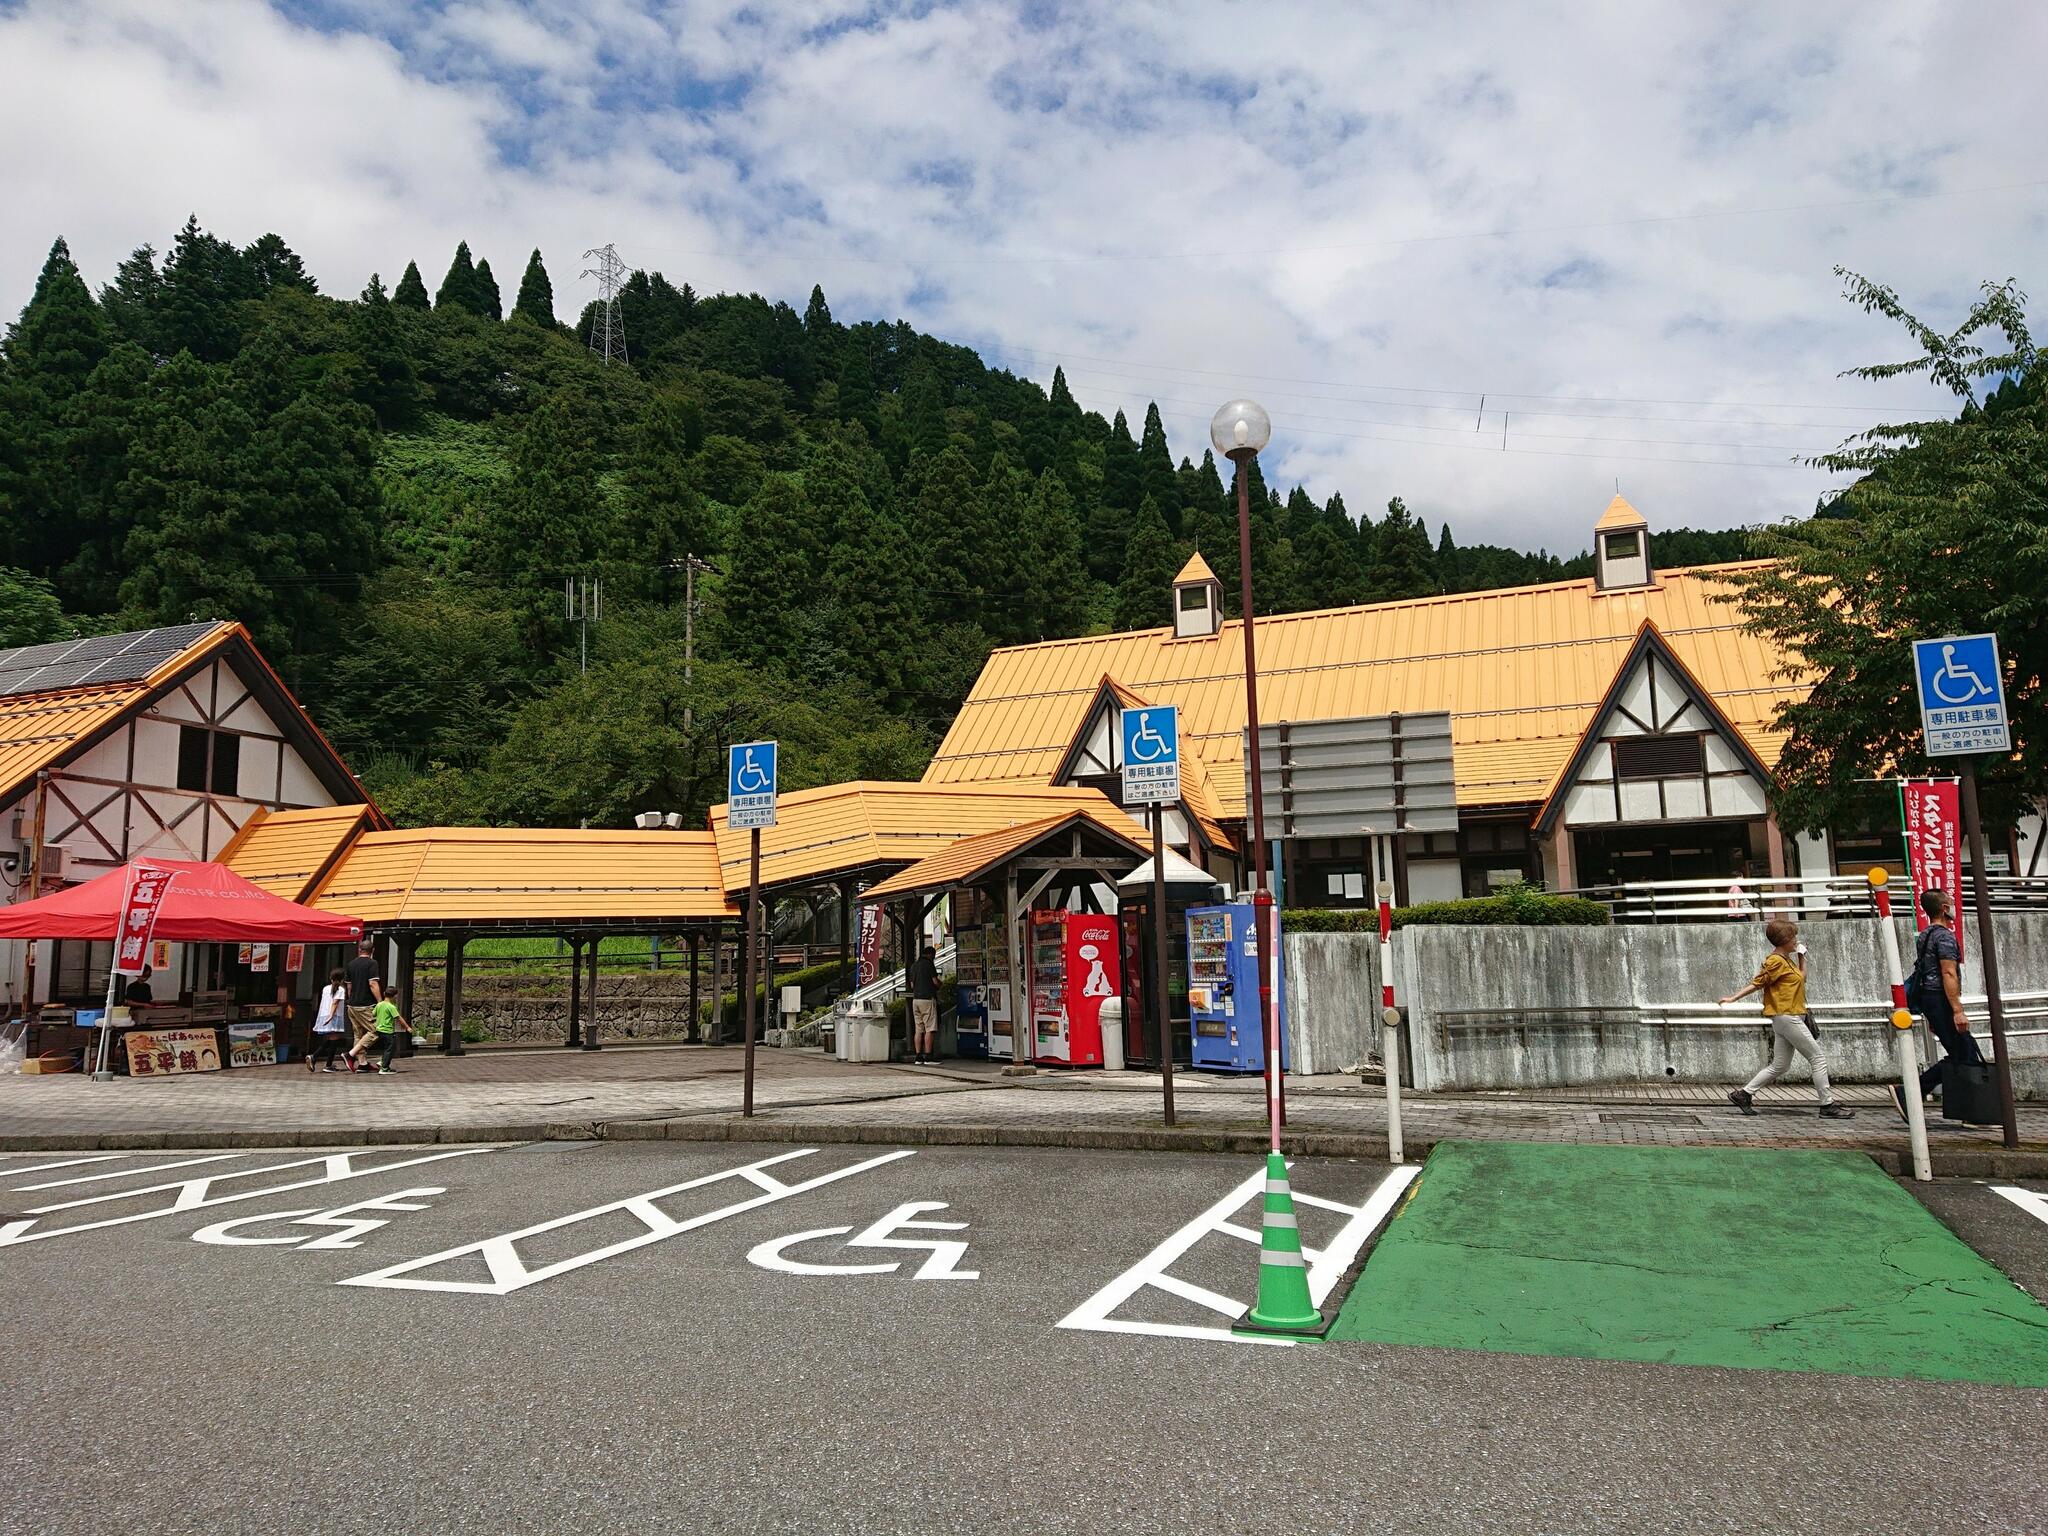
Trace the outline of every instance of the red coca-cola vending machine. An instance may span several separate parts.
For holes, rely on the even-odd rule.
[[[1075,1066],[1100,1066],[1104,1059],[1101,1026],[1102,1002],[1120,993],[1119,950],[1116,919],[1103,915],[1041,910],[1030,914],[1028,947],[1033,1056],[1037,1062]]]

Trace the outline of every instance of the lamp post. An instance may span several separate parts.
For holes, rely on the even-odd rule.
[[[1236,473],[1241,619],[1243,633],[1247,726],[1246,764],[1254,874],[1253,907],[1259,971],[1259,1019],[1264,1048],[1271,1152],[1278,1153],[1284,1116],[1281,1081],[1281,1056],[1277,1013],[1273,1006],[1273,899],[1269,884],[1262,798],[1249,505],[1249,475],[1253,461],[1270,440],[1271,420],[1259,404],[1242,398],[1225,404],[1211,420],[1211,440],[1215,448],[1234,463]]]

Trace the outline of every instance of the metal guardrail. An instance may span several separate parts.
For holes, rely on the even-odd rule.
[[[906,990],[906,970],[901,969],[881,976],[875,981],[837,999],[832,1006],[833,1016],[864,1015],[886,1012],[890,1004]],[[935,967],[942,976],[956,969],[957,945],[950,943],[937,949],[935,955]]]
[[[1625,882],[1584,887],[1560,893],[1592,899],[1606,905],[1617,922],[1649,922],[1758,921],[1783,916],[1801,920],[1842,917],[1873,917],[1875,906],[1865,875],[1849,876],[1691,879]],[[2048,911],[2048,877],[1988,876],[1993,911]]]
[[[1644,1004],[1638,1007],[1584,1007],[1448,1010],[1430,1015],[1439,1043],[1449,1045],[1454,1038],[1488,1035],[1588,1031],[1604,1038],[1611,1032],[1641,1028],[1762,1031],[1768,1027],[1753,1001],[1727,1005],[1712,1002]],[[1812,1008],[1822,1029],[1856,1027],[1890,1030],[1890,1001],[1857,999],[1815,1003]],[[2048,990],[2004,993],[2008,1039],[2048,1036]],[[1981,994],[1964,994],[1964,1005],[1979,1016],[1987,999]]]

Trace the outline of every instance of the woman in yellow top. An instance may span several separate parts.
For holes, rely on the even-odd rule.
[[[1760,991],[1763,995],[1763,1011],[1770,1023],[1774,1039],[1773,1059],[1743,1087],[1729,1091],[1729,1100],[1746,1115],[1758,1114],[1753,1104],[1753,1092],[1777,1080],[1790,1065],[1795,1051],[1810,1063],[1822,1118],[1852,1118],[1854,1111],[1835,1100],[1820,1047],[1806,1021],[1807,1006],[1803,946],[1799,945],[1797,923],[1780,917],[1765,924],[1765,935],[1774,947],[1748,986],[1718,1001],[1725,1006]]]

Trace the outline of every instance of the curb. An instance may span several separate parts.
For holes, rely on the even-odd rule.
[[[1268,1149],[1264,1132],[1241,1130],[940,1124],[926,1125],[700,1116],[691,1118],[522,1122],[436,1127],[412,1125],[334,1128],[295,1128],[0,1135],[0,1152],[151,1151],[170,1149],[260,1149],[566,1141],[811,1142],[856,1145],[1015,1147],[1073,1150],[1257,1155]],[[1935,1150],[1931,1162],[1936,1178],[2048,1179],[2048,1150]],[[1282,1148],[1291,1155],[1383,1160],[1389,1151],[1384,1136],[1322,1131],[1282,1134]],[[1863,1153],[1889,1175],[1904,1176],[1910,1171],[1903,1150],[1852,1146],[1839,1149]],[[1421,1161],[1441,1138],[1410,1134],[1406,1139],[1409,1161]]]

